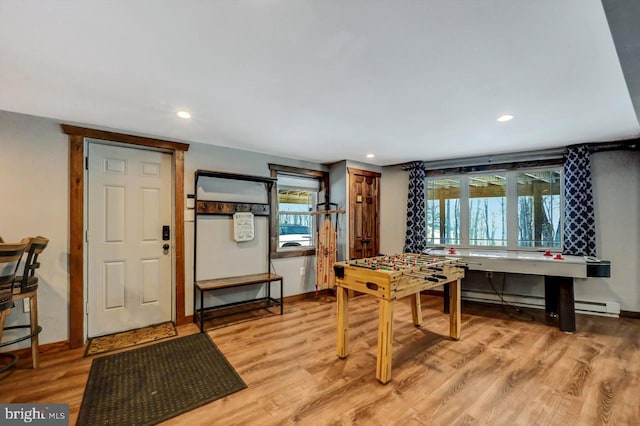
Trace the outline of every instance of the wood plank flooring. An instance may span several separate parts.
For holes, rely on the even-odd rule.
[[[604,424],[631,425],[640,422],[640,320],[577,315],[577,333],[567,334],[547,324],[543,312],[531,311],[535,320],[511,318],[498,306],[463,304],[461,341],[449,340],[449,318],[441,312],[442,298],[422,295],[424,321],[420,328],[413,327],[408,299],[398,303],[395,310],[392,381],[384,386],[375,380],[378,302],[367,296],[357,297],[350,302],[350,355],[345,361],[336,357],[336,300],[330,297],[298,301],[285,305],[285,316],[272,315],[209,330],[210,335],[247,384],[249,388],[164,422],[171,425],[461,425],[581,425]],[[53,354],[43,354],[39,370],[30,370],[29,359],[21,360],[17,368],[0,382],[0,402],[70,403],[71,425],[77,417],[92,358],[83,358],[83,349]],[[192,324],[177,328],[180,335],[195,333],[198,327]]]

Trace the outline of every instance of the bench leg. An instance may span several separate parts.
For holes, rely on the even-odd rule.
[[[200,292],[200,306],[199,310],[200,312],[199,316],[200,322],[200,332],[203,333],[204,331],[204,293],[201,289]]]
[[[284,306],[283,297],[284,299],[283,292],[283,279],[280,279],[280,315],[283,315],[284,311]]]

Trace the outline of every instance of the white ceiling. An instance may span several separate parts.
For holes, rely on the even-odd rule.
[[[324,163],[347,159],[385,165],[417,160],[433,160],[557,147],[575,143],[621,139],[640,135],[640,127],[633,108],[600,0],[258,0],[38,1],[0,0],[0,109],[180,141],[206,143]],[[179,109],[190,110],[194,117],[188,122],[174,116]],[[496,117],[507,112],[516,116],[510,123],[497,123]],[[365,158],[367,152],[377,155],[372,161]]]

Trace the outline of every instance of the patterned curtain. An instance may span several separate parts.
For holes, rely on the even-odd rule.
[[[595,221],[591,179],[591,174],[589,152],[586,145],[569,146],[564,166],[565,188],[565,208],[563,254],[585,256],[596,256]]]
[[[425,181],[426,173],[423,161],[412,162],[409,168],[409,183],[407,209],[407,218],[406,235],[404,249],[404,253],[421,253],[426,247],[426,204]]]

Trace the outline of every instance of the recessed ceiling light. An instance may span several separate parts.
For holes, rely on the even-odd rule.
[[[374,158],[375,156],[374,154],[370,153],[366,155],[366,158]]]
[[[177,116],[184,119],[188,119],[191,118],[191,114],[189,112],[185,111],[178,111],[177,114]]]
[[[499,116],[497,119],[498,122],[506,122],[511,120],[515,117],[513,115],[509,114],[506,114]]]

